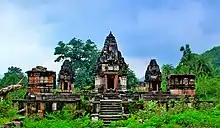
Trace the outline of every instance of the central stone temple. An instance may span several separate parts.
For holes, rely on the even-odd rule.
[[[108,36],[106,38],[104,44],[104,46],[98,59],[95,75],[95,91],[103,91],[105,92],[109,90],[120,91],[126,91],[127,89],[127,76],[126,78],[128,66],[125,62],[120,51],[118,49],[117,43],[115,38],[111,32],[110,32]]]

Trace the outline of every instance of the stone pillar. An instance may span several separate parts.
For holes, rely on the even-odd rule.
[[[118,88],[118,75],[115,75],[114,80],[114,88],[117,92]]]
[[[39,116],[42,117],[44,116],[45,104],[46,103],[40,103],[40,110],[38,112]]]
[[[159,91],[159,84],[156,84],[156,91]]]
[[[57,103],[55,102],[53,103],[52,104],[52,110],[55,111],[57,110]]]
[[[105,80],[104,91],[106,91],[108,87],[108,82],[107,75],[105,75]]]
[[[96,113],[99,113],[100,109],[100,104],[96,104]]]
[[[74,89],[74,84],[72,84],[74,83],[70,84],[70,91],[71,89],[73,93]]]
[[[95,79],[95,91],[98,92],[98,89],[101,84],[101,80],[99,76],[96,76]]]
[[[70,82],[68,82],[67,90],[70,91]]]
[[[152,83],[151,82],[147,83],[149,84],[149,91],[152,91]]]
[[[60,84],[61,88],[59,89],[63,90],[64,88],[63,89],[63,84],[62,80]]]
[[[127,77],[126,76],[122,76],[121,79],[121,90],[126,91],[127,89]]]
[[[25,104],[25,108],[26,112],[25,115],[28,116],[28,109],[29,103],[27,103]]]

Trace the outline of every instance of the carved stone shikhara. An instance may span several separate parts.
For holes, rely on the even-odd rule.
[[[149,64],[145,73],[145,81],[148,87],[149,91],[161,91],[161,90],[162,74],[161,74],[159,66],[156,61],[157,60],[153,59],[149,62],[151,63]]]
[[[118,49],[117,43],[115,38],[111,32],[108,35],[105,40],[104,46],[98,59],[96,68],[95,77],[95,89],[96,91],[100,90],[105,91],[109,89],[119,90],[123,90],[126,91],[127,87],[127,79],[126,75],[127,75],[128,66],[125,62],[123,57],[122,57],[121,53]]]
[[[59,73],[58,81],[59,85],[59,89],[61,89],[63,91],[67,91],[72,92],[74,87],[74,71],[72,69],[71,62],[69,60],[65,60],[62,66],[61,65],[61,69]]]

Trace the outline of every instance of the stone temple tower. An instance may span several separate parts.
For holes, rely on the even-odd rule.
[[[61,65],[61,70],[60,70],[58,79],[59,85],[59,89],[65,92],[72,92],[74,88],[74,72],[72,70],[71,64],[69,60],[65,60],[62,66]]]
[[[151,59],[150,64],[149,64],[145,73],[145,81],[148,87],[149,91],[154,91],[156,92],[161,91],[162,74],[161,74],[159,66],[156,61],[155,59]]]
[[[102,90],[100,91],[105,91],[111,89],[117,91],[126,91],[127,89],[127,76],[126,78],[128,66],[125,62],[123,57],[122,57],[121,53],[118,49],[117,43],[115,38],[111,32],[110,32],[108,36],[106,38],[104,44],[104,46],[98,59],[96,68],[95,77],[95,91]]]

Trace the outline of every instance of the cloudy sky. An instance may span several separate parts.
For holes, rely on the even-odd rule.
[[[193,51],[199,53],[211,48],[216,45],[219,45],[220,35],[220,0],[0,0],[0,56],[1,60],[0,67],[0,74],[6,73],[8,66],[17,66],[21,68],[25,71],[37,65],[42,65],[47,67],[52,70],[58,71],[60,67],[60,63],[54,63],[55,56],[53,55],[54,49],[60,40],[67,41],[74,37],[79,38],[83,40],[90,39],[94,41],[101,49],[105,38],[111,29],[116,38],[120,49],[127,62],[139,78],[143,76],[148,63],[151,58],[156,58],[160,65],[167,63],[175,65],[177,64],[181,56],[179,49],[181,45],[190,44]]]

